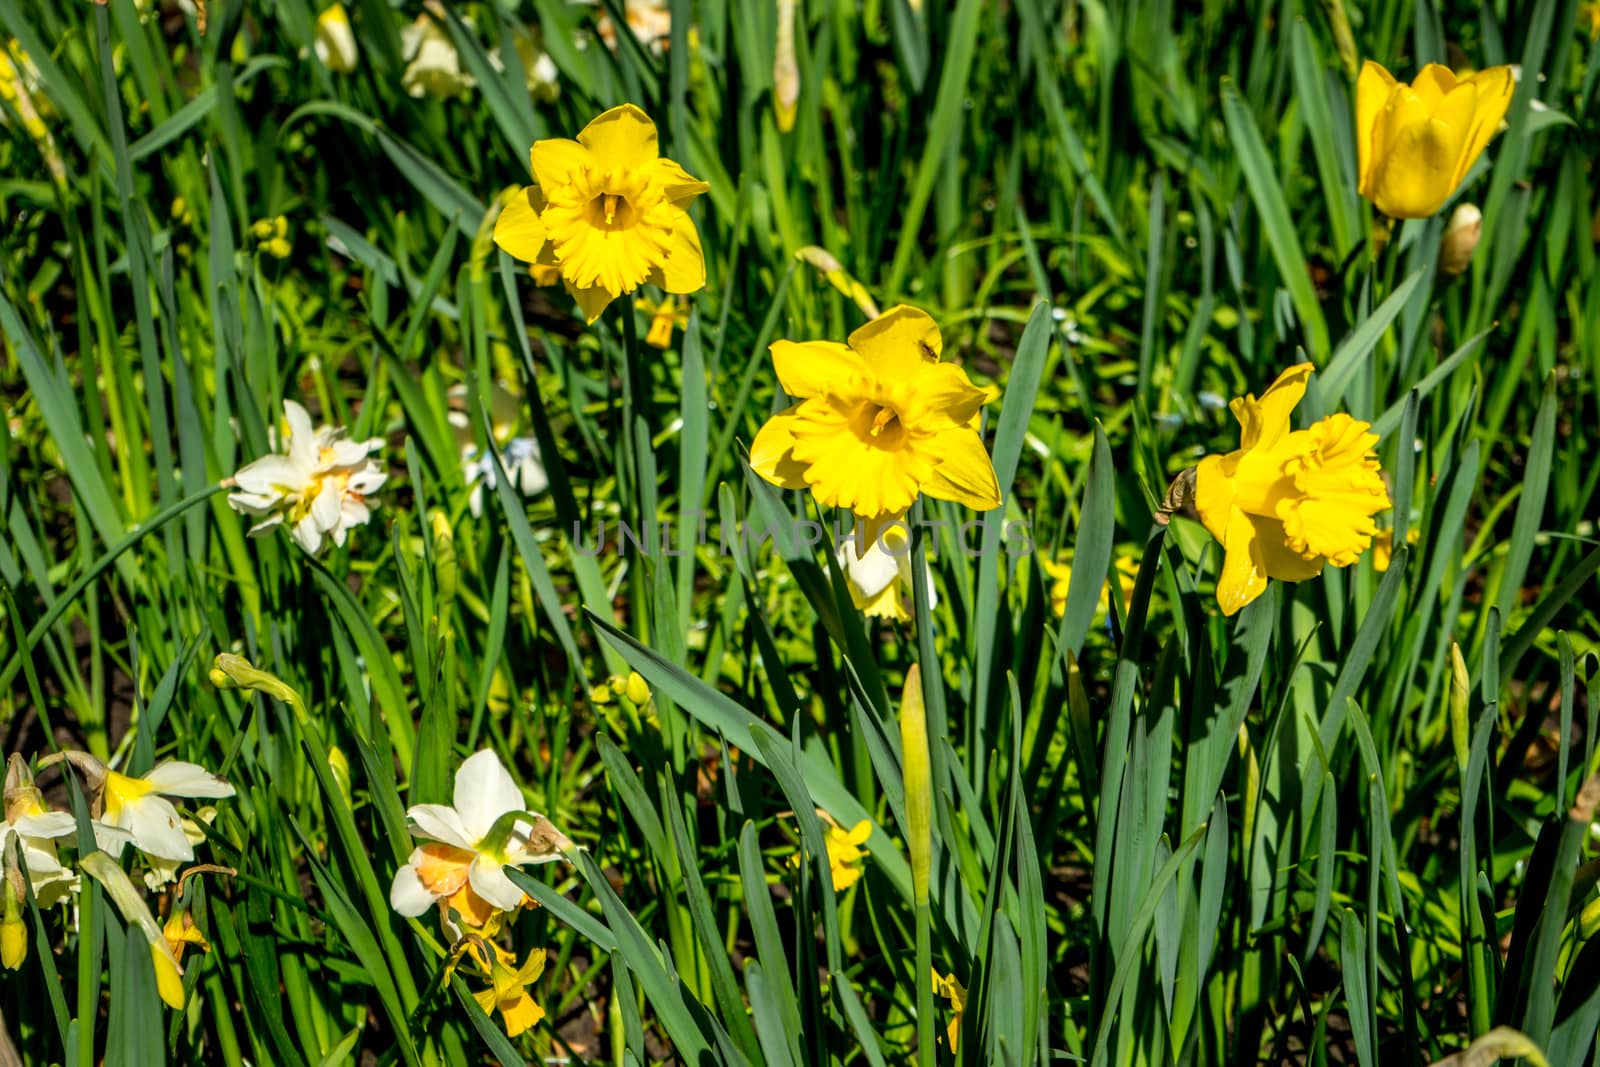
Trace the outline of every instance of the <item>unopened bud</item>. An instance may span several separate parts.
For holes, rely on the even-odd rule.
[[[27,956],[27,929],[21,913],[21,899],[8,879],[3,881],[4,910],[0,922],[0,962],[9,970],[18,970]]]
[[[1480,239],[1482,231],[1482,216],[1480,210],[1472,203],[1462,203],[1453,212],[1446,227],[1439,253],[1438,268],[1444,274],[1454,276],[1462,274],[1467,268]]]
[[[330,771],[345,801],[347,806],[351,805],[352,796],[350,767],[348,759],[341,749],[336,746],[331,746],[328,755],[328,762]]]
[[[651,690],[643,677],[636,672],[630,672],[627,677],[624,691],[627,698],[636,705],[643,707],[650,700]]]

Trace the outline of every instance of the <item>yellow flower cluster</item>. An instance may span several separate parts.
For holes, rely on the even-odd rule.
[[[278,215],[272,218],[259,220],[252,224],[250,232],[261,250],[280,260],[288,258],[292,251],[292,245],[288,238],[288,226],[286,216]]]
[[[817,809],[816,814],[824,822],[825,842],[832,884],[835,892],[842,892],[854,885],[863,875],[867,852],[861,847],[872,835],[871,821],[864,819],[848,829],[841,827],[825,810]],[[802,855],[797,851],[788,858],[790,866],[798,871],[802,865]]]

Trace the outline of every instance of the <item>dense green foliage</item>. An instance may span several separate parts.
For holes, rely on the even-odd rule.
[[[554,1056],[595,1063],[1431,1063],[1500,1025],[1520,1031],[1558,1067],[1595,1062],[1600,1014],[1595,795],[1579,788],[1600,766],[1596,419],[1600,419],[1599,55],[1576,2],[1410,3],[807,0],[797,6],[798,118],[781,133],[772,102],[779,5],[753,0],[672,0],[670,42],[602,44],[593,24],[620,1],[496,0],[433,9],[475,85],[452,99],[406,92],[402,36],[421,4],[350,0],[356,69],[335,74],[313,50],[318,10],[307,0],[209,1],[204,26],[173,3],[0,0],[0,33],[28,56],[42,136],[10,96],[0,102],[0,399],[0,728],[6,754],[78,749],[140,774],[161,757],[198,762],[232,782],[196,852],[222,868],[187,880],[183,898],[211,951],[184,955],[187,1007],[164,1009],[135,932],[96,875],[67,907],[25,909],[28,957],[0,980],[5,1029],[27,1062],[456,1063]],[[767,351],[776,338],[844,340],[864,313],[798,251],[825,248],[878,304],[926,307],[974,381],[999,389],[984,417],[1009,522],[1026,523],[1034,552],[959,526],[977,515],[926,498],[912,621],[864,619],[828,545],[740,540],[739,529],[834,516],[753,476],[742,451],[783,399]],[[709,279],[667,350],[640,345],[651,318],[624,299],[588,328],[560,288],[539,288],[489,237],[505,190],[528,181],[528,148],[627,100],[656,119],[663,151],[711,186],[695,207]],[[1239,440],[1225,405],[1306,359],[1320,368],[1299,419],[1346,410],[1380,432],[1394,554],[1268,591],[1231,619],[1214,599],[1221,551],[1200,523],[1157,514],[1174,475]],[[405,808],[447,799],[461,758],[489,746],[581,853],[515,876],[538,902],[511,930],[517,956],[544,946],[543,1023],[512,1040],[479,1009],[436,921],[395,915],[388,886],[414,846]],[[1425,62],[1522,65],[1506,127],[1462,187],[1484,215],[1481,243],[1459,278],[1436,269],[1448,213],[1386,227],[1357,192],[1353,76],[1362,57],[1407,76]],[[268,450],[285,398],[386,447],[374,521],[316,559],[280,532],[254,539],[217,485]],[[512,389],[520,432],[538,439],[550,486],[524,497],[503,477],[473,505],[460,435],[488,443],[493,382]],[[818,808],[846,827],[873,820],[861,880],[835,893]],[[221,652],[280,678],[304,706],[212,679]],[[554,100],[526,78],[515,42],[532,25],[560,76]],[[85,782],[59,767],[38,774],[50,802],[88,814]],[[956,1055],[929,965],[967,988]],[[930,898],[919,908],[911,827],[931,834]],[[592,693],[632,669],[653,689],[645,705]],[[1060,613],[1043,563],[1072,555]],[[928,767],[902,746],[926,722]],[[619,541],[619,520],[645,532],[649,552]],[[158,921],[174,907],[170,885],[147,898]],[[901,697],[915,663],[925,705]]]

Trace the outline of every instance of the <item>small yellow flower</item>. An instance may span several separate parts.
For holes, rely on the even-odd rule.
[[[487,1015],[499,1009],[505,1024],[507,1036],[514,1038],[538,1024],[545,1017],[545,1011],[534,999],[528,988],[541,977],[546,963],[545,949],[532,949],[520,968],[516,967],[514,955],[494,945],[488,945],[493,954],[486,967],[479,950],[472,953],[489,980],[489,987],[474,993],[474,999]]]
[[[626,104],[606,111],[587,125],[576,140],[552,139],[535,142],[530,152],[534,183],[509,202],[496,221],[494,239],[501,248],[519,260],[556,268],[589,323],[595,321],[612,300],[648,282],[671,293],[693,293],[705,285],[705,265],[699,234],[687,210],[695,198],[710,188],[672,161],[659,156],[656,125],[635,105]]]
[[[191,944],[205,954],[210,951],[210,945],[195,923],[187,907],[174,906],[162,929],[163,936],[175,960],[181,965],[184,952]]]
[[[1448,68],[1434,64],[1425,65],[1412,84],[1399,83],[1383,66],[1368,60],[1358,77],[1356,110],[1359,192],[1392,218],[1426,218],[1439,211],[1498,130],[1514,91],[1514,77],[1509,66],[1496,66],[1458,79]]]
[[[315,32],[314,51],[319,61],[334,73],[347,74],[353,71],[357,65],[358,49],[348,16],[341,2],[336,1],[321,12],[317,19]]]
[[[975,427],[980,409],[993,395],[974,386],[961,366],[940,361],[943,337],[927,312],[901,305],[853,332],[847,345],[825,341],[773,343],[771,351],[779,382],[798,402],[772,417],[760,430],[750,448],[750,466],[764,479],[784,489],[809,489],[820,504],[851,509],[866,528],[857,543],[858,555],[911,507],[919,492],[985,512],[1000,505],[999,487],[992,462]]]
[[[856,883],[864,873],[864,863],[868,852],[860,847],[871,837],[872,827],[870,820],[863,819],[848,830],[841,827],[825,812],[818,808],[817,814],[825,824],[825,841],[834,891],[842,892]],[[799,851],[789,857],[789,865],[798,870],[802,864]]]
[[[1207,456],[1196,469],[1195,504],[1202,522],[1224,547],[1225,557],[1216,588],[1223,614],[1233,615],[1263,592],[1268,578],[1297,582],[1317,576],[1326,564],[1342,567],[1355,563],[1379,531],[1372,517],[1390,507],[1368,424],[1344,414],[1329,415],[1304,431],[1290,431],[1290,415],[1305,391],[1313,365],[1305,362],[1285,371],[1258,400],[1252,395],[1233,400],[1230,407],[1241,426],[1241,448],[1224,456]]]
[[[645,298],[638,299],[636,305],[639,311],[650,316],[650,326],[643,341],[648,345],[663,350],[670,348],[675,328],[682,329],[688,325],[689,310],[687,301],[681,303],[668,294],[659,303]]]
[[[941,976],[935,968],[933,974],[934,995],[945,997],[949,1002],[953,1015],[947,1029],[949,1047],[952,1053],[956,1052],[960,1028],[964,1013],[967,990],[957,979],[953,972],[947,976]]]
[[[1072,573],[1072,553],[1068,550],[1057,560],[1040,559],[1040,563],[1047,577],[1051,579],[1050,592],[1052,612],[1057,617],[1064,616]],[[1117,574],[1120,597],[1120,606],[1124,613],[1131,600],[1138,569],[1138,562],[1128,557],[1118,557],[1114,564]],[[1109,612],[1109,581],[1102,587],[1096,615],[1103,615]]]
[[[642,706],[648,703],[651,698],[651,690],[643,677],[636,672],[630,671],[625,680],[623,692],[627,699],[637,705]]]
[[[1580,28],[1585,30],[1591,42],[1600,41],[1600,0],[1588,0],[1578,8],[1578,20]]]
[[[1380,573],[1386,572],[1392,562],[1393,550],[1393,528],[1385,528],[1374,536],[1372,544],[1373,568]],[[1409,545],[1414,544],[1419,540],[1420,530],[1414,526],[1407,530],[1406,543]]]

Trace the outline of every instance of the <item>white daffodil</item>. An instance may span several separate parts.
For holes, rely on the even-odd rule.
[[[190,861],[194,859],[193,846],[185,832],[183,818],[166,796],[198,798],[219,798],[235,796],[235,788],[225,780],[192,763],[166,760],[141,777],[132,777],[110,769],[106,769],[101,794],[105,824],[127,831],[134,846],[148,857],[172,861]]]
[[[495,447],[500,451],[500,466],[505,468],[512,486],[524,496],[534,496],[547,490],[549,482],[537,439],[529,435],[513,435],[520,409],[515,396],[497,383],[491,390],[490,418]],[[484,489],[493,492],[497,484],[496,464],[488,451],[479,451],[472,432],[472,419],[465,411],[453,410],[446,414],[459,447],[466,482],[472,488],[468,506],[475,517],[482,514]],[[465,386],[452,387],[449,395],[452,400],[463,401],[468,393]]]
[[[494,752],[486,749],[465,760],[455,776],[454,806],[422,803],[407,810],[418,835],[432,840],[415,849],[392,883],[390,899],[395,912],[407,917],[419,916],[435,905],[444,904],[447,920],[453,911],[466,926],[482,926],[498,911],[510,911],[521,905],[525,894],[507,877],[504,868],[551,862],[574,845],[543,816],[526,811],[521,792]]]
[[[314,51],[319,61],[331,71],[342,74],[350,73],[356,68],[358,56],[357,44],[347,14],[342,3],[336,1],[321,12],[317,19],[315,32]]]
[[[248,533],[257,537],[284,523],[296,542],[311,555],[319,552],[327,540],[342,546],[351,527],[365,524],[372,517],[368,497],[382,487],[388,475],[369,454],[383,446],[381,437],[359,442],[346,439],[344,429],[325,426],[314,431],[307,411],[294,401],[285,401],[286,453],[267,455],[241,468],[231,481],[236,489],[227,499],[234,509],[261,519]]]
[[[558,98],[560,89],[558,68],[543,47],[541,31],[538,26],[518,26],[513,31],[513,43],[516,55],[524,74],[525,85],[534,99],[549,102]],[[502,49],[497,49],[491,56],[491,61],[497,70],[505,70],[507,62]]]
[[[846,578],[853,604],[867,616],[909,621],[914,616],[912,553],[906,530],[901,524],[890,524],[878,540],[872,542],[861,556],[857,558],[854,539],[846,539],[839,544],[836,552],[838,563]],[[926,583],[930,610],[938,603],[930,574]]]
[[[419,98],[425,95],[447,98],[464,96],[476,83],[471,75],[463,72],[459,53],[452,39],[431,13],[424,13],[400,32],[403,57],[408,64],[402,75],[402,86],[411,96]]]
[[[72,813],[47,809],[26,761],[20,754],[14,753],[9,757],[4,790],[4,819],[0,823],[0,853],[7,871],[13,870],[15,862],[14,839],[21,842],[23,862],[39,905],[47,907],[75,892],[79,883],[76,874],[60,862],[55,841],[75,838],[78,823]],[[91,824],[98,848],[118,851],[128,839],[126,832],[93,820]]]

